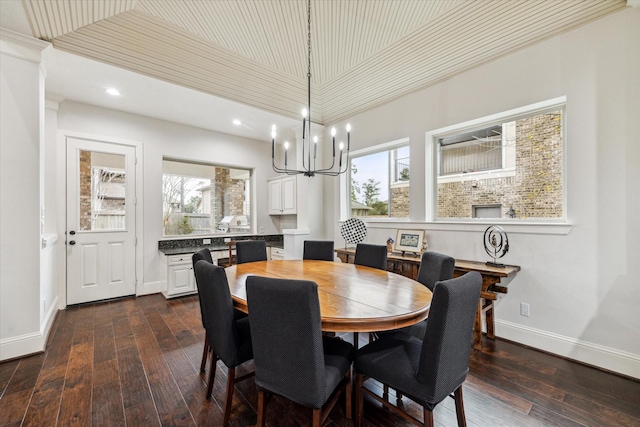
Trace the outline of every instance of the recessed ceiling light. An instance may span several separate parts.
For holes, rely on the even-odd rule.
[[[113,88],[107,88],[106,91],[109,95],[115,96],[119,96],[120,94],[120,93],[117,89]]]
[[[234,121],[233,119],[233,124],[237,126],[241,125],[243,123],[240,120],[236,119]]]

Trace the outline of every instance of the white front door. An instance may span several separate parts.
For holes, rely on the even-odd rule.
[[[135,147],[67,136],[67,218],[66,239],[67,261],[67,304],[76,304],[136,294],[136,270],[135,266],[136,222]]]

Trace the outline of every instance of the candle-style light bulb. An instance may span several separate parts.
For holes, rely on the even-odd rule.
[[[343,151],[344,147],[344,143],[342,141],[341,143],[340,141],[339,146],[340,151]]]
[[[285,168],[286,170],[287,166],[288,161],[287,156],[289,145],[288,141],[285,141],[284,145],[285,153],[285,160],[284,165],[285,163]]]
[[[313,137],[314,147],[314,160],[316,159],[317,147],[318,138],[317,135]]]
[[[350,134],[351,126],[349,123],[346,125],[347,135],[347,151],[350,151]]]
[[[276,129],[276,125],[274,124],[273,123],[271,132],[272,140],[272,161],[275,157],[275,145]]]
[[[336,131],[335,127],[332,127],[331,132],[332,137],[333,153],[333,157],[335,157],[335,139]]]
[[[305,137],[305,132],[307,117],[307,113],[308,113],[306,108],[303,108],[302,112],[303,120],[302,134],[303,140]]]

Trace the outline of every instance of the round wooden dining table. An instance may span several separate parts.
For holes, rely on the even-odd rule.
[[[416,281],[394,273],[368,267],[338,262],[307,260],[270,260],[233,265],[225,269],[235,307],[244,312],[248,312],[246,293],[246,278],[251,275],[275,278],[309,280],[317,283],[323,332],[373,332],[397,329],[415,324],[427,318],[433,294],[427,287]]]

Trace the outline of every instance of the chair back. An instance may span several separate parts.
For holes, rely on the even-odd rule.
[[[328,397],[326,390],[323,345],[319,302],[316,283],[311,281],[266,278],[258,276],[249,276],[246,281],[247,298],[252,336],[256,377],[255,381],[258,386],[309,407],[320,409]]]
[[[200,259],[195,266],[195,272],[201,303],[203,307],[203,319],[208,341],[219,358],[229,367],[236,366],[238,362],[238,349],[239,341],[232,300],[225,271],[223,267],[216,266]]]
[[[192,261],[194,276],[195,274],[195,265],[199,260],[203,260],[213,264],[213,260],[211,254],[209,250],[204,248],[192,254]],[[199,295],[199,300],[201,312],[201,317],[203,326],[204,328],[204,307],[202,301],[202,299]],[[198,289],[198,293],[200,288],[198,284],[197,275],[196,278],[196,285]]]
[[[213,260],[209,249],[205,248],[203,248],[192,255],[193,268],[195,269],[195,264],[200,260],[204,260],[212,264],[213,264]]]
[[[355,255],[354,264],[366,266],[383,270],[387,269],[387,245],[379,245],[358,243],[356,247],[356,251]]]
[[[422,254],[418,275],[416,280],[426,286],[433,292],[436,282],[444,280],[452,279],[455,266],[455,260],[450,256],[436,252],[427,251]]]
[[[236,254],[237,264],[259,261],[267,261],[266,242],[263,240],[245,240],[245,241],[236,241]]]
[[[305,240],[304,243],[303,255],[303,259],[308,260],[319,260],[334,261],[334,241],[309,240]]]
[[[477,272],[469,272],[457,278],[438,282],[434,292],[422,348],[419,365],[416,375],[417,380],[425,385],[426,389],[424,394],[426,401],[435,404],[441,401],[460,386],[464,381],[468,372],[468,363],[474,322],[482,284],[482,275]]]

